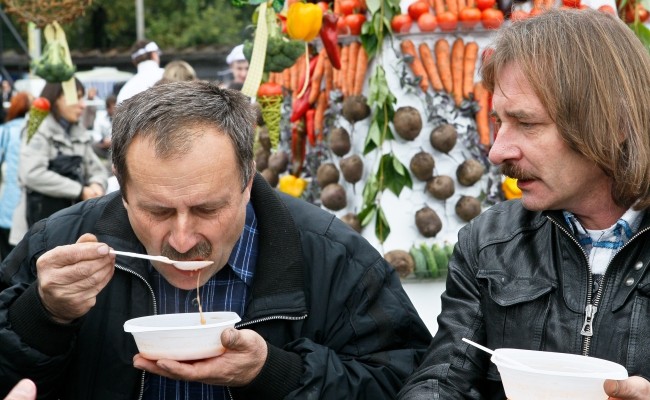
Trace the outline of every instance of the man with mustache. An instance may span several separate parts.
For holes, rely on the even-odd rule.
[[[650,216],[646,211],[650,203],[650,89],[650,58],[647,50],[618,17],[592,10],[549,10],[534,18],[515,22],[499,31],[494,42],[494,52],[482,66],[482,79],[493,95],[493,111],[496,121],[496,137],[488,155],[492,163],[500,165],[504,174],[516,178],[524,197],[495,205],[461,229],[451,261],[437,331],[425,361],[407,382],[398,399],[501,399],[506,397],[496,366],[490,362],[490,355],[461,341],[465,337],[490,348],[516,348],[578,354],[607,359],[625,366],[631,379],[604,382],[603,399],[650,399],[650,274],[647,267],[650,262]]]
[[[4,394],[23,377],[37,384],[39,399],[114,399],[393,399],[405,378],[416,368],[432,338],[401,286],[396,272],[367,241],[330,213],[308,203],[274,191],[256,171],[253,156],[254,121],[257,116],[247,96],[209,82],[191,81],[157,85],[119,104],[113,121],[112,160],[121,191],[67,209],[37,223],[0,267],[0,393]],[[125,320],[155,314],[197,312],[197,278],[203,311],[234,311],[243,319],[234,329],[226,329],[220,337],[226,351],[220,356],[196,361],[149,360],[140,355],[131,335],[122,331]],[[184,260],[210,260],[214,263],[198,272],[181,270],[167,264],[111,255],[110,248]]]

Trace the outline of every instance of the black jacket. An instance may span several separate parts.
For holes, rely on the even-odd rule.
[[[442,295],[442,312],[438,319],[439,327],[424,363],[411,378],[400,394],[400,399],[505,399],[497,367],[489,361],[489,355],[461,341],[463,336],[492,348],[516,348],[582,354],[614,361],[625,366],[630,375],[650,376],[650,276],[647,272],[650,255],[650,221],[647,212],[638,233],[615,254],[604,277],[593,323],[593,336],[588,340],[581,334],[591,283],[587,256],[569,229],[560,212],[544,213],[526,211],[518,200],[494,205],[462,229],[453,255],[450,261],[446,292]]]
[[[268,359],[259,376],[245,388],[231,388],[234,398],[369,399],[393,398],[407,376],[414,370],[430,341],[430,334],[413,307],[392,268],[365,240],[332,215],[304,201],[278,195],[257,175],[251,197],[258,221],[260,240],[258,260],[250,299],[239,327],[257,331],[269,344]],[[0,294],[0,390],[5,391],[20,378],[29,377],[36,381],[40,398],[91,399],[132,399],[140,397],[144,374],[132,367],[132,358],[137,350],[131,335],[123,331],[123,323],[128,319],[154,313],[154,294],[148,282],[147,264],[141,260],[117,257],[115,274],[108,286],[99,293],[96,304],[87,315],[72,325],[58,325],[48,318],[35,289],[35,261],[42,253],[56,246],[75,242],[82,233],[90,232],[115,249],[144,252],[130,226],[119,194],[112,194],[99,199],[85,202],[63,211],[35,226],[0,268],[0,281],[6,288]]]

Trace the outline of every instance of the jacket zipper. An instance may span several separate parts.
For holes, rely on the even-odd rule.
[[[595,316],[598,310],[598,306],[605,288],[609,276],[611,260],[631,242],[640,235],[650,229],[646,228],[639,231],[634,235],[620,248],[613,254],[603,276],[602,281],[598,288],[596,295],[592,303],[592,291],[593,279],[591,267],[588,260],[588,256],[580,244],[571,233],[552,218],[546,217],[551,221],[575,243],[576,243],[581,250],[587,262],[588,270],[588,278],[587,295],[585,311],[585,319],[580,334],[584,336],[583,343],[583,349],[582,354],[588,357],[591,343],[591,339],[593,335],[593,324]]]
[[[115,268],[131,274],[135,276],[145,283],[150,292],[153,302],[154,315],[158,314],[157,313],[157,302],[155,294],[152,287],[149,283],[143,276],[132,270],[128,268],[122,266],[118,264],[115,264]],[[143,399],[145,381],[145,377],[146,371],[143,371],[141,376],[139,400]]]

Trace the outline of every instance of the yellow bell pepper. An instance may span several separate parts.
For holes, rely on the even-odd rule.
[[[290,38],[296,40],[302,40],[306,42],[310,42],[319,34],[322,24],[323,13],[321,7],[312,3],[302,3],[298,2],[291,5],[289,8],[287,15],[287,33]]]
[[[520,198],[522,197],[522,191],[518,188],[517,183],[517,179],[506,177],[502,184],[502,188],[505,198],[508,200]]]
[[[284,193],[285,193],[294,197],[300,197],[307,186],[307,181],[301,178],[298,178],[294,176],[289,174],[281,177],[279,181],[279,190]]]

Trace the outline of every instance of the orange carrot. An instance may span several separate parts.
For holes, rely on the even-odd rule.
[[[304,64],[304,55],[301,55],[296,61],[292,67],[290,67],[291,73],[291,80],[290,87],[292,92],[296,92],[298,90],[298,86],[300,70],[305,69],[300,67],[300,66]]]
[[[425,42],[424,42],[419,45],[419,52],[422,63],[427,73],[432,89],[436,91],[440,91],[444,90],[437,67],[432,54],[431,50]]]
[[[360,46],[358,52],[354,82],[353,95],[361,95],[365,79],[365,75],[368,68],[368,57],[366,52],[362,45]]]
[[[317,100],[320,92],[322,79],[324,72],[324,58],[326,57],[324,47],[317,56],[316,54],[317,59],[313,74],[311,78],[311,89],[309,97],[309,103],[312,104]]]
[[[445,12],[445,0],[434,0],[433,8],[436,15],[440,15]]]
[[[445,0],[445,5],[446,3],[447,10],[455,15],[458,15],[459,10],[458,9],[458,5],[457,0]]]
[[[325,91],[327,98],[329,98],[330,92],[333,88],[333,78],[334,72],[339,70],[334,69],[329,59],[330,58],[325,57],[324,62],[324,75],[325,87]]]
[[[466,0],[466,7],[470,8],[474,8],[476,7],[476,3],[475,0]]]
[[[463,71],[463,97],[471,100],[472,95],[474,86],[474,76],[476,63],[478,55],[478,46],[476,42],[471,42],[466,45],[464,50]]]
[[[282,77],[283,85],[287,90],[290,90],[291,78],[291,72],[290,68],[286,68],[282,73]]]
[[[334,2],[333,11],[335,15],[341,15],[340,4],[340,0],[334,0]]]
[[[434,50],[436,55],[436,60],[440,77],[444,88],[447,93],[452,93],[453,85],[450,63],[450,49],[449,42],[445,38],[441,38],[436,42]]]
[[[410,66],[415,78],[418,79],[419,77],[419,85],[423,92],[427,91],[429,87],[429,81],[424,67],[416,51],[413,41],[409,39],[404,39],[401,43],[400,47],[403,55],[411,57]]]
[[[451,53],[451,70],[453,86],[452,94],[457,106],[459,106],[462,101],[463,95],[463,72],[464,46],[463,39],[459,37],[453,42]]]
[[[338,89],[341,90],[342,94],[345,95],[344,90],[345,83],[347,80],[347,75],[349,67],[349,45],[343,45],[341,52],[341,68],[339,71],[339,79],[337,85]]]
[[[467,7],[466,0],[457,0],[457,9],[459,13],[462,10],[466,7]]]
[[[358,59],[358,54],[360,46],[360,42],[354,41],[350,44],[350,48],[348,58],[348,70],[346,76],[346,80],[343,85],[344,89],[343,92],[345,96],[353,95],[355,74],[356,74],[356,67]]]
[[[477,130],[479,137],[479,143],[489,147],[491,143],[490,135],[489,118],[489,93],[485,88],[481,82],[477,82],[474,87],[474,93],[478,103],[479,107],[475,117],[476,121]]]
[[[323,139],[324,133],[324,117],[328,102],[327,95],[325,91],[321,91],[317,101],[314,118],[314,122],[315,134],[317,143],[321,143]]]

